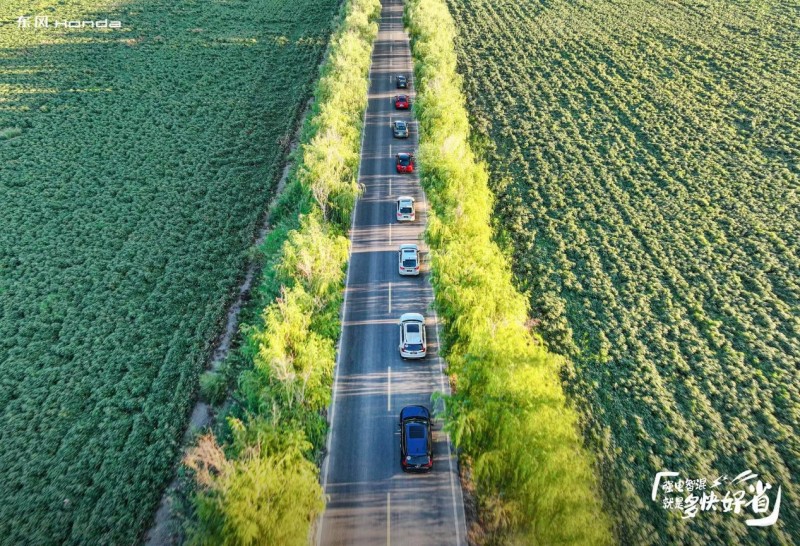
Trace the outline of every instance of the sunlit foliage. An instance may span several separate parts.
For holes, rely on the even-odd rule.
[[[323,508],[324,504],[318,482],[316,466],[305,456],[312,447],[300,433],[263,422],[251,422],[247,432],[240,421],[231,420],[236,436],[228,457],[211,434],[201,437],[185,458],[185,465],[194,471],[199,488],[196,502],[200,525],[192,530],[188,538],[188,544],[215,546],[263,545],[270,544],[303,545],[308,541],[308,522]]]

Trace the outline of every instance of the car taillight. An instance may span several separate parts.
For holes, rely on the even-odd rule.
[[[407,350],[408,346],[408,344],[406,343],[403,344],[403,349],[406,350]]]
[[[432,458],[429,457],[429,461],[423,466],[426,468],[431,468],[432,466]]]
[[[417,266],[413,269],[415,270],[419,270],[420,269],[419,266]]]

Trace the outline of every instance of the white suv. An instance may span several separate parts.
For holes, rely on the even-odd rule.
[[[407,196],[402,196],[397,199],[397,209],[396,216],[398,222],[407,221],[415,221],[415,210],[413,197]]]
[[[404,244],[400,246],[398,253],[399,267],[399,275],[409,275],[418,276],[420,273],[420,258],[418,246],[415,244]]]
[[[401,316],[399,324],[400,334],[400,343],[399,347],[400,354],[403,359],[418,359],[425,358],[427,348],[426,344],[425,321],[423,315],[416,313],[406,313]]]

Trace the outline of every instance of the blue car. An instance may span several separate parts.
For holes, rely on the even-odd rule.
[[[414,405],[404,407],[401,411],[399,425],[401,430],[400,451],[402,469],[406,472],[427,472],[432,469],[433,463],[432,423],[429,410],[425,406]]]

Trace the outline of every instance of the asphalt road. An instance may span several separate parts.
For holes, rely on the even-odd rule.
[[[397,118],[412,122],[412,113],[394,110],[393,98],[396,93],[394,75],[408,75],[413,98],[413,74],[408,38],[402,23],[403,0],[384,0],[380,28],[373,52],[368,105],[360,168],[360,182],[365,187],[355,211],[351,236],[352,246],[344,306],[343,325],[330,418],[329,454],[322,466],[322,480],[329,501],[318,528],[318,543],[328,545],[451,545],[466,545],[463,500],[452,448],[438,421],[434,428],[434,469],[428,474],[405,474],[400,468],[398,416],[402,406],[422,403],[432,409],[431,394],[436,391],[447,392],[448,386],[438,354],[438,336],[431,303],[434,295],[427,275],[422,234],[426,220],[426,203],[417,175],[395,173],[394,153],[415,150],[417,140],[416,123],[412,123],[410,139],[393,139],[390,123]],[[398,318],[405,312],[420,312],[427,318],[428,358],[403,361],[398,352],[399,337]],[[398,272],[397,251],[402,243],[419,243],[423,252],[423,273],[418,277],[401,277]],[[417,221],[398,225],[395,219],[395,199],[402,194],[415,197]]]

